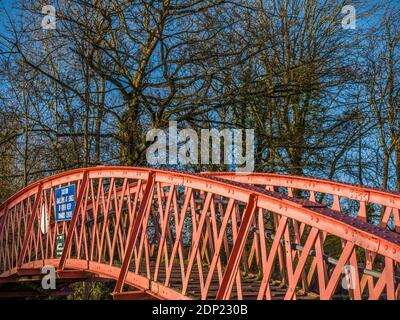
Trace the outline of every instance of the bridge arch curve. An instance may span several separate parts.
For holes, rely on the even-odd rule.
[[[38,181],[17,193],[0,206],[0,281],[4,282],[18,275],[26,274],[47,264],[57,266],[60,275],[72,269],[89,272],[116,280],[115,298],[130,295],[124,291],[124,285],[129,285],[162,299],[184,299],[189,298],[212,299],[298,299],[306,297],[334,298],[344,292],[354,299],[368,298],[375,299],[381,298],[396,299],[399,293],[397,267],[400,260],[400,235],[365,221],[342,214],[337,207],[328,208],[312,200],[302,199],[265,189],[273,184],[262,175],[195,174],[184,172],[128,167],[96,167],[69,171]],[[76,204],[72,220],[55,223],[55,188],[72,184],[76,185]],[[44,235],[40,229],[40,210],[44,205],[50,217],[50,227]],[[56,257],[56,234],[65,234],[65,244],[61,257]],[[303,180],[299,177],[286,177],[286,181],[306,182],[311,189],[318,183]],[[342,289],[343,280],[351,284],[349,290]],[[329,252],[328,243],[334,243],[336,252]],[[368,192],[369,198],[361,201],[375,200],[373,192]],[[285,187],[302,189],[298,186],[289,184]]]

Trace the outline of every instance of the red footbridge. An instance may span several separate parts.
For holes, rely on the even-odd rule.
[[[135,167],[109,167],[104,166],[68,171],[39,181],[21,190],[0,206],[0,298],[23,297],[47,294],[40,290],[43,266],[54,266],[57,284],[61,286],[76,281],[109,281],[115,285],[112,295],[113,299],[265,299],[269,300],[350,299],[394,300],[400,298],[400,217],[400,193],[305,177],[262,173],[194,173]],[[57,190],[74,185],[74,202],[71,220],[55,221],[59,203]]]

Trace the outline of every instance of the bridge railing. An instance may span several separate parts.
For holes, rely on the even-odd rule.
[[[315,202],[323,203],[334,210],[353,215],[361,219],[396,232],[400,232],[400,218],[399,214],[400,206],[400,193],[395,191],[390,191],[374,188],[308,177],[263,173],[251,173],[244,175],[227,172],[211,172],[206,174],[242,183],[259,186],[267,189],[285,193],[290,196],[299,197],[307,197],[310,201]]]
[[[60,272],[69,269],[85,270],[116,280],[115,296],[123,294],[127,285],[144,290],[160,298],[200,298],[204,299],[257,298],[262,299],[319,297],[326,300],[345,293],[356,299],[385,297],[393,299],[398,297],[397,265],[400,260],[400,236],[396,234],[304,199],[298,199],[270,191],[209,176],[141,168],[113,167],[98,167],[72,171],[43,180],[23,190],[8,200],[0,209],[0,275],[2,279],[25,274],[46,264],[55,265]],[[71,221],[55,222],[56,201],[55,189],[69,185],[76,185],[75,209]],[[57,249],[59,235],[65,235],[61,252]],[[340,288],[344,276],[349,285],[349,291]],[[348,271],[343,277],[344,269]]]

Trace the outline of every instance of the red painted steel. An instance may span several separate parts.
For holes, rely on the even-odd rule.
[[[121,270],[114,292],[116,294],[120,293],[125,282],[133,251],[133,248],[136,243],[139,233],[140,229],[142,226],[146,211],[146,208],[150,205],[149,203],[151,199],[151,193],[153,189],[154,185],[154,176],[150,171],[147,181],[146,186],[142,200],[134,223],[132,228],[130,229],[127,242],[127,245],[123,259]]]
[[[36,219],[39,206],[41,200],[42,192],[42,186],[43,185],[39,184],[33,208],[29,221],[23,244],[18,260],[17,264],[17,268],[21,267],[22,264],[25,256],[28,245],[28,241],[29,241],[33,230],[33,226],[35,219]]]
[[[250,173],[245,175],[228,172],[213,172],[204,174],[231,180],[236,182],[272,188],[277,188],[281,187],[285,188],[288,194],[293,196],[294,190],[301,190],[309,192],[309,199],[314,202],[317,200],[315,193],[329,195],[333,198],[332,209],[341,211],[340,199],[349,199],[357,202],[359,206],[357,217],[364,219],[367,215],[367,204],[379,205],[384,213],[380,217],[380,226],[386,227],[392,215],[393,222],[396,232],[400,232],[400,218],[399,214],[400,206],[400,192],[385,190],[333,181],[300,176],[283,175],[266,173]]]
[[[88,176],[86,170],[83,174],[83,178],[79,189],[77,199],[74,210],[71,222],[70,223],[68,228],[67,235],[64,245],[64,249],[61,256],[60,260],[59,269],[62,270],[64,269],[67,256],[68,253],[70,249],[71,241],[76,229],[77,222],[79,217],[79,213],[81,210],[82,201],[84,196],[84,194],[87,188]]]
[[[239,264],[241,259],[240,258],[243,254],[245,247],[248,234],[251,226],[252,218],[254,217],[254,213],[256,209],[257,199],[256,195],[250,194],[250,196],[245,210],[242,219],[236,240],[232,249],[232,251],[228,261],[225,274],[217,294],[217,299],[228,299],[230,295],[234,279],[238,271]]]
[[[15,281],[16,277],[38,274],[43,265],[56,266],[60,278],[102,277],[116,280],[114,299],[157,297],[161,299],[309,299],[313,298],[328,299],[399,299],[400,234],[387,230],[387,225],[399,229],[400,194],[341,183],[310,178],[268,174],[251,174],[213,173],[203,174],[130,167],[95,167],[74,170],[44,179],[23,189],[0,206],[0,283]],[[72,221],[55,223],[55,189],[70,184],[77,185],[77,200]],[[347,216],[342,206],[343,198],[357,202],[358,218]],[[379,226],[374,225],[370,218],[371,204],[382,206]],[[56,257],[56,238],[57,234],[64,234],[66,239],[61,258]],[[315,201],[322,199],[321,194],[328,194],[332,199],[331,209]],[[46,219],[43,214],[50,220],[48,228],[42,232],[41,225]],[[122,292],[125,285],[135,288]],[[350,288],[346,288],[342,283],[351,283]]]

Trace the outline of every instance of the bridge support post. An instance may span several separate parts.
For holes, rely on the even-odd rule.
[[[34,204],[29,221],[25,234],[25,235],[22,248],[17,262],[17,268],[20,268],[23,263],[28,245],[30,236],[32,232],[35,220],[37,215],[39,204],[41,200],[42,192],[43,188],[42,184],[39,184],[37,193]]]
[[[0,217],[0,239],[1,239],[3,232],[3,228],[5,225],[6,216],[8,211],[8,207],[6,203],[4,210],[3,209],[3,213]]]
[[[88,181],[88,174],[86,170],[83,174],[83,177],[76,203],[71,221],[69,225],[63,251],[60,259],[59,270],[63,270],[65,266],[67,255],[71,245],[73,236],[73,233],[78,221],[78,215],[86,189]]]
[[[4,208],[0,217],[0,245],[2,242],[3,229],[5,228],[5,223],[8,210],[8,204],[6,203]],[[5,257],[3,256],[3,252],[0,251],[0,274],[4,272],[5,270],[2,269],[2,266],[4,262]]]
[[[146,211],[147,206],[151,204],[153,190],[154,186],[154,173],[150,171],[148,178],[145,189],[143,197],[135,220],[132,226],[129,231],[128,240],[119,276],[116,286],[114,290],[113,296],[121,293],[128,271],[130,263],[132,257],[133,249],[138,237],[140,229],[141,228]]]
[[[240,260],[244,250],[248,234],[252,223],[252,219],[257,205],[257,196],[251,194],[247,205],[242,217],[242,221],[239,229],[237,237],[227,264],[226,270],[216,297],[217,300],[224,300],[229,298],[233,284],[234,278],[235,278],[239,268]]]

